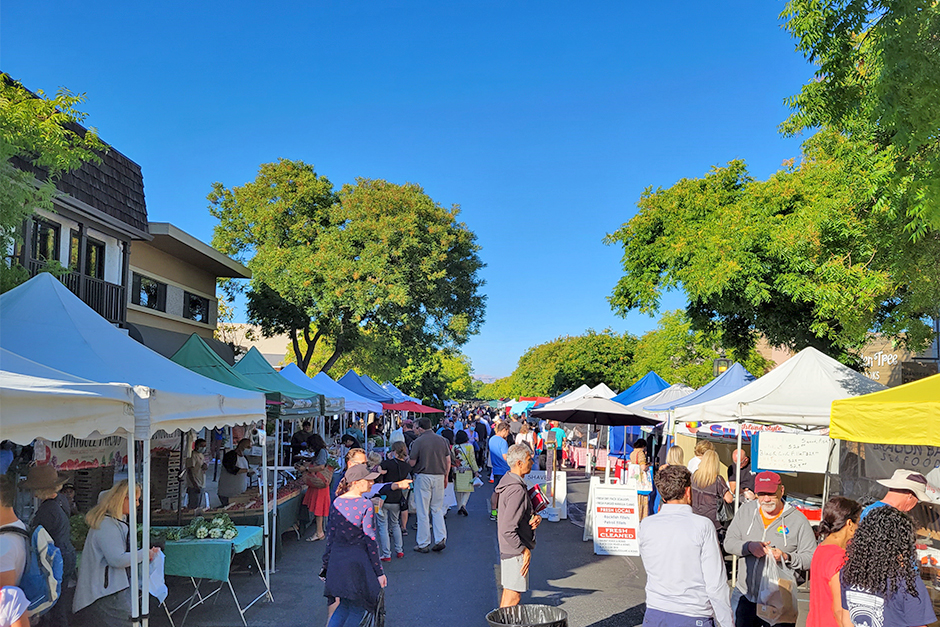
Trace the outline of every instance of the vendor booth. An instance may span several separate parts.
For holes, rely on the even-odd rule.
[[[264,397],[257,392],[234,388],[200,376],[160,356],[108,323],[52,276],[43,272],[29,281],[0,296],[0,323],[2,327],[3,368],[26,370],[12,375],[44,376],[48,382],[55,369],[62,373],[60,385],[43,384],[47,396],[57,388],[60,399],[71,398],[77,408],[70,419],[63,409],[59,421],[48,421],[28,431],[42,409],[25,404],[21,377],[1,377],[11,383],[0,389],[4,412],[4,437],[21,439],[24,444],[39,436],[57,440],[69,436],[101,438],[110,435],[126,435],[129,490],[136,489],[136,440],[147,442],[158,431],[173,432],[254,422],[264,417]],[[146,623],[150,605],[149,578],[139,579],[137,569],[131,569],[131,598],[135,600],[142,591],[141,603],[132,602],[129,615]],[[143,447],[142,488],[144,504],[150,502],[150,446]],[[74,384],[90,385],[76,379],[98,382],[118,382],[116,388],[92,387],[81,393]],[[145,545],[150,533],[150,507],[142,508]],[[118,427],[118,412],[105,397],[121,396],[117,402],[124,412],[123,426]],[[97,403],[103,413],[92,418],[81,409],[87,403]],[[265,596],[272,600],[265,568],[265,592],[252,603]],[[136,507],[129,514],[131,528],[137,528]],[[130,534],[130,551],[137,551],[137,534]],[[122,398],[128,388],[134,390],[129,405]],[[5,428],[19,426],[18,436]],[[33,393],[43,388],[33,385]],[[11,404],[5,403],[9,391]],[[34,396],[39,403],[49,402]]]

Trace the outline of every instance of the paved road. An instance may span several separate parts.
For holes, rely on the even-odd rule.
[[[470,517],[457,517],[454,511],[447,517],[448,533],[447,549],[441,554],[420,554],[413,552],[415,532],[406,537],[405,558],[385,564],[390,586],[387,590],[388,626],[451,627],[486,627],[485,614],[498,605],[496,565],[498,558],[494,523],[488,519],[487,505],[492,486],[487,484],[473,495],[469,505]],[[530,582],[533,589],[523,602],[553,604],[568,611],[570,627],[629,627],[642,624],[644,574],[638,558],[593,556],[591,542],[581,542],[582,528],[569,521],[545,522],[538,531],[538,545],[533,555]],[[317,577],[321,562],[323,542],[307,543],[285,534],[284,551],[272,580],[275,603],[260,603],[247,612],[249,626],[325,626],[326,610],[322,584]],[[241,625],[226,588],[216,601],[194,609],[186,624],[208,627]],[[262,590],[258,576],[235,575],[233,581],[238,594],[252,599]],[[587,481],[571,473],[569,480],[569,501],[576,507],[586,501]],[[184,589],[177,580],[171,588],[171,601]],[[154,625],[169,624],[154,611]]]

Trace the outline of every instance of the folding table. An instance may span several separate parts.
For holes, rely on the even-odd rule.
[[[251,526],[236,526],[238,533],[234,539],[186,539],[166,542],[164,549],[165,557],[165,575],[191,578],[194,590],[192,595],[171,611],[168,607],[167,612],[172,624],[172,614],[185,607],[185,612],[179,627],[183,626],[191,609],[205,602],[220,591],[227,584],[243,623],[247,627],[245,612],[253,605],[266,596],[272,603],[274,599],[270,589],[270,584],[258,559],[256,549],[263,546],[263,531],[261,527]],[[240,602],[230,581],[231,565],[235,555],[246,550],[250,551],[266,588],[259,596],[243,607]],[[210,580],[220,582],[219,587],[206,595],[201,595],[200,588],[202,580]]]

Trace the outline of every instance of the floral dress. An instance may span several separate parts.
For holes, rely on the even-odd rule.
[[[371,500],[361,497],[346,498],[338,497],[332,502],[326,535],[327,544],[323,558],[323,565],[326,570],[325,596],[346,599],[373,612],[376,610],[381,587],[377,579],[384,574],[381,564],[374,521],[374,507]]]

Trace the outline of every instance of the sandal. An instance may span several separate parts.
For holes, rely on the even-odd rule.
[[[307,538],[306,539],[307,542],[313,542],[318,541],[324,539],[325,535],[326,534],[322,535],[314,535]]]

